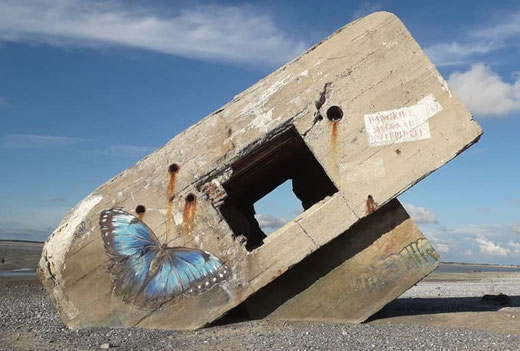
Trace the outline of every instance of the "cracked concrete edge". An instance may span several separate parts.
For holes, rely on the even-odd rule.
[[[64,296],[62,288],[58,286],[62,280],[61,274],[65,262],[65,258],[73,242],[73,237],[76,229],[89,213],[103,198],[101,195],[91,194],[70,210],[57,228],[45,242],[38,268],[38,272],[40,279],[53,298],[60,313],[70,320],[74,318],[79,312],[72,303]]]

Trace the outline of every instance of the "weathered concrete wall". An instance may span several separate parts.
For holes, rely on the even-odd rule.
[[[392,200],[369,216],[362,219],[348,230],[309,256],[245,301],[244,305],[252,318],[296,320],[327,320],[359,323],[365,320],[411,287],[438,267],[438,255],[409,217],[405,210],[397,200]]]
[[[198,328],[214,320],[346,230],[366,215],[368,194],[380,204],[384,204],[451,159],[479,138],[481,130],[400,21],[392,14],[380,12],[349,24],[330,37],[237,96],[225,106],[174,138],[167,144],[97,189],[72,210],[46,242],[39,268],[43,283],[53,298],[64,322],[71,327],[98,325],[164,328]],[[140,303],[149,281],[165,263],[168,252],[161,244],[201,249],[210,252],[228,268],[222,280],[195,294],[186,294],[198,281],[167,299],[163,297],[144,308]],[[308,193],[305,186],[294,185],[303,202],[310,201],[305,212],[263,240],[249,246],[250,251],[240,243],[242,234],[252,240],[256,230],[251,215],[252,202],[285,177],[297,177],[298,163],[283,166],[293,158],[282,159],[287,149],[304,162],[303,170],[312,169],[299,184],[310,184],[314,173],[333,184],[317,194]],[[115,236],[117,221],[101,214],[114,207],[133,213],[139,205],[146,206],[146,212],[138,214],[158,238],[124,259],[112,257],[110,245]],[[153,256],[148,270],[138,271],[141,257]],[[132,302],[124,302],[118,291],[136,295]],[[271,158],[278,158],[273,177],[268,172]],[[133,285],[132,274],[142,273],[146,276]],[[220,279],[219,270],[204,276]],[[224,218],[222,208],[227,208],[228,217]]]

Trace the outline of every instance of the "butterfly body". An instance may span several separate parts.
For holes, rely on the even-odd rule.
[[[207,252],[195,249],[183,247],[169,247],[165,244],[161,244],[151,229],[135,216],[120,209],[111,209],[102,212],[100,216],[101,232],[106,252],[110,259],[109,269],[112,279],[113,288],[117,296],[121,296],[124,302],[133,304],[141,308],[153,307],[157,304],[165,302],[185,293],[199,293],[209,289],[226,279],[229,274],[229,270],[218,258]]]
[[[164,257],[166,253],[165,252],[165,251],[160,249],[152,260],[150,264],[148,276],[156,274],[162,263],[165,258]]]

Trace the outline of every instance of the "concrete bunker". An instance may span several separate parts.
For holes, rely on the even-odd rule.
[[[434,270],[438,264],[437,254],[395,198],[477,141],[483,132],[400,21],[393,15],[381,11],[351,23],[234,98],[229,103],[180,134],[129,169],[107,181],[72,209],[44,245],[38,272],[64,323],[71,328],[99,326],[175,329],[196,329],[212,323],[237,306],[243,306],[251,317],[273,319],[304,319],[361,322]],[[290,178],[294,193],[306,211],[265,238],[254,217],[254,203]],[[244,249],[239,235],[248,240]]]
[[[233,175],[223,186],[228,195],[220,209],[221,213],[236,237],[243,236],[247,241],[245,247],[250,251],[262,245],[262,241],[266,236],[255,217],[254,204],[287,180],[292,180],[292,189],[296,197],[301,201],[303,209],[306,210],[316,203],[338,191],[322,167],[294,127],[291,126],[251,152],[232,165]]]

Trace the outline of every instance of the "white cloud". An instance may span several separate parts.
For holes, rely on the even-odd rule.
[[[450,251],[450,249],[448,245],[441,243],[435,243],[433,244],[436,251],[440,253],[446,253]]]
[[[474,253],[473,252],[471,249],[466,249],[468,250],[464,251],[464,255],[467,256],[473,256]]]
[[[497,23],[474,30],[471,35],[478,38],[485,38],[493,40],[500,38],[504,39],[513,38],[520,36],[520,11],[517,11],[500,17],[500,21]]]
[[[453,42],[448,43],[441,43],[435,44],[425,49],[428,56],[437,66],[451,65],[463,63],[465,59],[475,54],[485,54],[498,48],[497,44],[489,42],[477,42],[462,44],[464,43]]]
[[[463,72],[455,72],[450,75],[448,80],[450,85],[469,109],[471,113],[481,117],[497,117],[504,116],[512,112],[520,109],[520,77],[512,84],[503,81],[501,77],[490,69],[490,68],[482,63],[472,65],[470,70]]]
[[[43,135],[25,134],[9,134],[0,138],[0,146],[8,148],[36,149],[50,147],[58,147],[69,146],[84,141],[84,139],[72,137],[58,136]]]
[[[520,254],[520,243],[511,240],[506,244],[511,247],[512,247],[513,253],[516,254]]]
[[[124,46],[150,50],[170,54],[213,61],[227,61],[278,64],[285,62],[303,51],[307,44],[290,36],[280,29],[269,14],[256,7],[244,6],[206,5],[180,9],[175,14],[164,10],[132,6],[119,0],[101,1],[59,0],[4,0],[0,5],[0,41],[36,42],[59,46],[64,45],[71,45],[92,47],[97,45]]]
[[[477,237],[476,240],[480,248],[480,253],[490,256],[503,256],[501,257],[507,256],[511,253],[511,249],[505,248],[499,245],[492,241],[485,239],[487,238],[481,237]]]
[[[441,254],[442,261],[465,262],[499,264],[520,264],[520,252],[515,252],[520,245],[519,240],[519,235],[512,230],[513,226],[510,224],[483,224],[481,225],[473,225],[450,227],[442,227],[438,225],[419,225],[420,229],[431,243],[434,248]]]
[[[255,219],[258,221],[259,225],[262,229],[267,228],[275,229],[280,227],[284,225],[287,221],[286,219],[281,217],[277,217],[267,214],[255,214]]]
[[[510,224],[484,224],[480,225],[476,225],[460,226],[448,229],[444,234],[447,236],[466,238],[470,241],[474,241],[478,237],[486,238],[494,241],[501,245],[505,245],[508,241],[513,240],[513,241],[518,239],[518,234],[514,232],[514,227]]]
[[[520,234],[520,223],[518,224],[514,224],[512,227],[512,229],[515,233]]]
[[[99,151],[102,155],[125,157],[135,157],[140,158],[146,156],[152,152],[157,148],[145,146],[127,145],[112,145],[105,149]]]
[[[404,206],[407,211],[414,222],[418,224],[438,224],[438,220],[435,214],[429,210],[423,207],[419,206],[415,206],[411,204],[404,204]]]
[[[426,48],[425,50],[432,61],[438,66],[465,63],[472,55],[479,54],[487,54],[505,48],[518,47],[520,43],[520,10],[512,13],[499,16],[500,20],[493,23],[488,23],[475,28],[469,28],[464,35],[464,41],[454,41],[437,43]]]
[[[382,9],[382,5],[380,3],[364,2],[360,7],[353,12],[351,19],[354,20],[358,19],[374,12],[379,11]]]
[[[431,238],[430,240],[432,245],[437,252],[441,254],[444,253],[450,252],[450,246],[445,242],[435,238]]]

